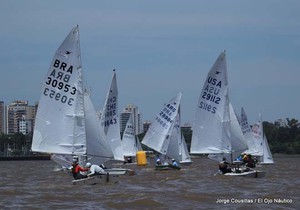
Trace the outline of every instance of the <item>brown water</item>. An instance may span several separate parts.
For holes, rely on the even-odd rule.
[[[54,171],[56,164],[51,161],[1,161],[0,165],[2,169],[0,181],[0,209],[300,209],[300,183],[299,179],[300,171],[300,158],[275,158],[276,165],[264,165],[260,169],[267,172],[266,177],[258,179],[238,177],[214,176],[217,170],[217,163],[203,157],[193,158],[193,163],[179,171],[155,171],[151,165],[144,167],[134,166],[135,176],[121,176],[118,183],[111,183],[100,185],[79,186],[71,184],[71,177],[61,171]]]

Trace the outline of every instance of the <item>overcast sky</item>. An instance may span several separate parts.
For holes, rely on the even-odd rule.
[[[254,0],[250,1],[222,0],[132,0],[106,1],[96,0],[92,1],[72,0],[67,1],[59,0],[44,1],[36,0],[0,0],[0,65],[1,75],[0,80],[1,100],[8,104],[15,100],[28,100],[31,105],[38,101],[41,93],[41,84],[48,70],[55,51],[73,27],[79,24],[84,80],[92,91],[92,99],[97,110],[101,109],[112,78],[112,70],[116,68],[119,92],[119,111],[122,111],[125,105],[131,103],[138,106],[143,115],[143,120],[153,120],[165,103],[182,91],[182,123],[193,122],[198,99],[208,72],[220,53],[226,49],[230,97],[237,114],[243,106],[251,123],[258,119],[258,114],[262,112],[263,120],[272,122],[279,118],[300,118],[300,0]]]

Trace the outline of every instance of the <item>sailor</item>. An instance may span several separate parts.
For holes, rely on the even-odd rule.
[[[131,157],[128,157],[127,159],[127,163],[132,163],[132,161]]]
[[[248,161],[248,157],[246,153],[241,154],[243,155],[243,158],[242,159],[244,163],[247,163]]]
[[[252,158],[252,156],[253,155],[249,154],[248,153],[246,166],[250,168],[255,168],[255,162]]]
[[[235,160],[236,161],[243,161],[243,154],[242,154],[238,156]]]
[[[160,158],[158,154],[157,153],[156,161],[156,165],[161,165],[162,163]]]
[[[172,160],[172,165],[178,167],[179,167],[177,162],[176,162],[174,158]]]
[[[72,167],[72,172],[74,179],[82,179],[87,177],[88,176],[81,173],[82,172],[87,172],[88,170],[88,168],[83,168],[79,165],[78,160],[78,156],[77,158],[73,158]]]
[[[88,177],[91,176],[98,174],[106,174],[106,173],[103,168],[95,164],[92,165],[92,164],[88,162],[87,164],[86,162],[86,168],[90,169],[89,170],[89,174],[87,175]]]
[[[102,164],[99,166],[103,169],[107,169],[107,167],[103,164]]]
[[[230,164],[227,162],[225,157],[224,156],[222,160],[219,164],[219,169],[223,174],[228,173],[232,172],[231,171],[231,168],[227,166]]]

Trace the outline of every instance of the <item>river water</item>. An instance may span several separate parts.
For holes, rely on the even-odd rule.
[[[135,172],[135,176],[120,176],[117,183],[78,186],[71,183],[72,178],[63,171],[55,171],[56,164],[51,161],[0,161],[0,165],[2,169],[0,181],[0,209],[300,209],[300,157],[275,158],[275,165],[265,165],[258,169],[266,171],[266,177],[256,179],[239,177],[215,176],[218,164],[204,157],[195,157],[191,166],[184,167],[179,171],[155,171],[152,166],[152,162],[146,166],[131,166]]]

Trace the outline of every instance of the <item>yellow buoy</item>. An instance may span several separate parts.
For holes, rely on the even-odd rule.
[[[136,156],[136,161],[138,166],[143,166],[147,164],[146,152],[144,151],[137,151]]]

